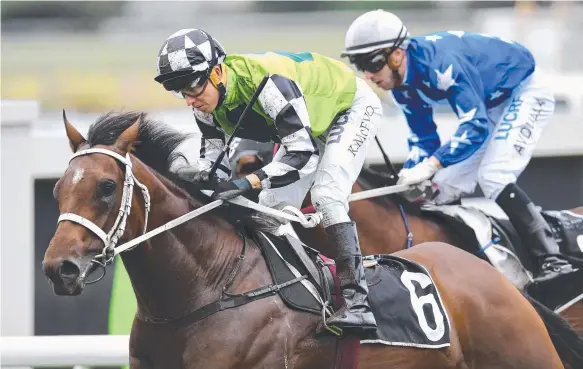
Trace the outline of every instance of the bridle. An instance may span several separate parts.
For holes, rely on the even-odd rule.
[[[103,273],[98,279],[85,283],[89,284],[94,283],[102,279],[105,274],[105,266],[111,264],[116,254],[115,250],[118,242],[125,231],[128,216],[130,215],[134,184],[141,188],[145,203],[144,234],[147,229],[149,210],[150,212],[150,198],[148,189],[136,177],[133,172],[129,152],[125,157],[113,151],[102,148],[90,148],[88,149],[79,151],[72,155],[69,162],[75,158],[80,156],[98,153],[107,155],[117,160],[125,166],[125,176],[122,197],[118,215],[112,227],[108,233],[104,231],[92,221],[79,215],[72,213],[64,213],[59,216],[57,224],[63,221],[70,221],[78,224],[88,229],[103,241],[104,247],[102,253],[95,256],[92,262],[103,268]]]

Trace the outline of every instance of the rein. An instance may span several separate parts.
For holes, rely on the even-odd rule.
[[[104,247],[102,253],[95,256],[91,262],[103,268],[103,274],[97,279],[86,284],[96,283],[105,276],[106,266],[112,263],[116,255],[135,248],[138,244],[212,210],[223,204],[224,200],[215,200],[152,230],[147,232],[148,217],[151,206],[148,188],[139,181],[134,174],[129,153],[124,157],[113,151],[101,148],[91,148],[74,153],[68,162],[77,157],[96,153],[107,155],[115,159],[125,166],[125,177],[121,203],[118,215],[110,231],[106,233],[92,221],[77,214],[71,213],[64,213],[59,216],[57,224],[63,221],[70,221],[78,224],[88,229],[103,241]],[[233,282],[245,257],[246,247],[246,237],[241,233],[243,244],[242,249],[235,266],[228,279],[219,299],[213,302],[177,318],[138,317],[145,322],[156,324],[181,323],[187,322],[191,324],[223,310],[232,308],[276,294],[280,289],[307,279],[307,275],[299,275],[294,279],[275,285],[264,286],[241,294],[231,294],[227,291]],[[271,209],[240,196],[226,201],[271,215],[300,223],[303,227],[314,227],[319,224],[322,218],[322,213],[308,214],[303,214],[299,209],[288,206],[281,210]],[[116,245],[125,232],[127,220],[130,215],[134,185],[140,187],[144,198],[145,206],[145,218],[143,235],[121,245]],[[408,190],[408,186],[391,186],[372,190],[351,195],[350,201],[355,201]],[[201,191],[208,195],[213,191]]]
[[[224,200],[216,200],[200,207],[146,233],[150,206],[150,198],[148,189],[134,175],[129,153],[124,157],[113,151],[101,148],[90,148],[76,153],[71,157],[70,161],[79,156],[97,153],[104,154],[114,158],[125,165],[125,178],[121,204],[117,219],[111,229],[107,234],[91,220],[73,213],[65,213],[60,215],[57,224],[66,220],[74,222],[87,228],[102,240],[104,244],[103,252],[94,258],[103,260],[93,260],[101,266],[109,265],[118,254],[132,249],[141,243],[161,233],[171,229],[224,204]],[[231,203],[277,217],[296,222],[307,228],[314,227],[319,224],[322,218],[322,213],[304,214],[295,207],[287,206],[280,210],[266,207],[240,196],[226,201]],[[139,186],[143,193],[145,204],[145,215],[144,234],[130,241],[118,246],[117,243],[125,231],[126,223],[131,210],[131,203],[134,184]],[[349,196],[350,202],[406,191],[410,187],[406,185],[395,185],[359,192]],[[210,195],[213,191],[203,190],[203,194]]]

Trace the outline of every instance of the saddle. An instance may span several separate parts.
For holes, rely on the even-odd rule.
[[[321,315],[325,304],[329,305],[333,308],[337,308],[337,287],[338,283],[335,274],[335,266],[333,261],[320,254],[315,250],[305,245],[291,235],[278,236],[262,231],[248,232],[259,246],[265,258],[272,277],[274,284],[281,284],[298,277],[305,276],[301,283],[293,284],[278,291],[281,298],[290,308],[314,314]]]
[[[502,209],[492,200],[484,198],[463,198],[459,204],[443,205],[425,204],[420,208],[424,213],[436,216],[455,230],[457,234],[461,235],[466,245],[470,245],[466,250],[488,261],[510,280],[517,287],[530,293],[550,308],[556,309],[581,295],[583,290],[580,286],[581,272],[573,273],[534,285],[532,277],[538,265],[529,249],[528,245],[521,240],[520,236]],[[571,212],[567,210],[540,210],[543,216],[549,224],[562,254],[583,260],[583,216]]]

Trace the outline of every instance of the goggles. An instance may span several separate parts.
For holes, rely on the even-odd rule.
[[[203,94],[207,86],[210,79],[206,79],[202,85],[199,84],[199,78],[192,83],[190,85],[179,90],[171,90],[170,92],[176,97],[181,99],[185,99],[184,93],[188,93],[188,97],[196,98]]]
[[[372,53],[361,55],[350,55],[349,58],[350,63],[354,64],[357,69],[362,72],[367,71],[371,73],[376,73],[380,71],[384,66],[388,64],[388,59],[394,48],[389,51],[383,50],[376,51]]]

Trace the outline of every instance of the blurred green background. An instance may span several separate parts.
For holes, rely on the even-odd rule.
[[[406,21],[413,34],[452,29],[481,30],[480,19],[476,13],[499,8],[511,14],[518,9],[525,14],[548,6],[547,2],[494,2],[376,1],[224,2],[183,2],[161,1],[148,2],[110,1],[85,2],[62,1],[1,1],[2,36],[1,99],[34,99],[40,101],[44,110],[67,108],[90,112],[98,112],[115,108],[142,109],[147,110],[180,107],[183,103],[166,92],[153,81],[157,52],[166,37],[180,28],[203,28],[220,41],[229,53],[239,53],[271,50],[312,51],[338,58],[346,29],[355,18],[364,11],[380,8],[397,12]]]

